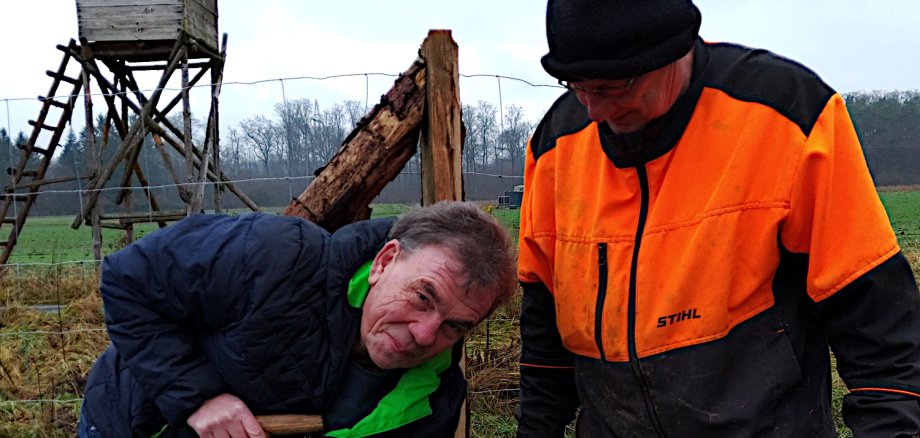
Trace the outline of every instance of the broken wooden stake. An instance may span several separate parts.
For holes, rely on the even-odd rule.
[[[394,85],[382,99],[348,136],[337,153],[314,179],[304,192],[293,200],[282,214],[301,217],[332,231],[352,222],[370,217],[369,203],[382,191],[386,184],[395,178],[415,152],[425,107],[425,64],[419,59],[395,81]]]

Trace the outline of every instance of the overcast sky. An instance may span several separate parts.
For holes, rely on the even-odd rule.
[[[350,98],[373,106],[392,84],[394,77],[362,74],[367,73],[399,74],[412,63],[429,29],[450,29],[459,46],[460,74],[486,76],[461,78],[461,97],[464,103],[475,104],[478,100],[524,107],[527,119],[537,119],[560,92],[557,88],[532,86],[510,79],[496,79],[496,75],[520,78],[534,84],[556,84],[540,67],[539,57],[547,51],[544,30],[545,2],[532,0],[461,0],[447,1],[389,0],[328,0],[220,0],[219,5],[219,31],[229,33],[225,83],[221,99],[221,122],[223,129],[237,124],[240,119],[260,113],[270,117],[273,104],[285,98],[316,98],[323,108]],[[703,16],[701,34],[706,40],[735,42],[768,49],[808,65],[838,91],[919,89],[920,81],[920,0],[749,0],[697,0]],[[54,47],[78,36],[75,0],[1,1],[0,6],[0,34],[5,56],[0,72],[0,126],[14,132],[29,130],[24,121],[35,118],[41,105],[33,97],[47,92],[52,80],[43,73],[58,66],[62,55]],[[357,73],[356,77],[319,81],[300,78],[249,85],[233,83],[308,76],[316,77]],[[193,97],[193,104],[206,104],[206,96]]]

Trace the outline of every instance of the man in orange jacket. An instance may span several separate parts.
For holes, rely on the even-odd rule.
[[[547,10],[548,52],[542,66],[567,88],[538,126],[527,148],[518,273],[524,289],[522,312],[521,402],[517,412],[519,437],[560,436],[579,408],[577,432],[586,437],[833,437],[830,349],[850,393],[844,397],[843,418],[858,437],[911,437],[920,434],[920,293],[876,193],[843,99],[808,68],[768,52],[730,44],[706,43],[699,38],[700,12],[689,0],[549,0]]]

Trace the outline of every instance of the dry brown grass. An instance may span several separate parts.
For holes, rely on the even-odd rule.
[[[98,283],[96,269],[94,264],[75,264],[73,265],[51,265],[15,266],[11,268],[0,277],[0,298],[5,302],[14,302],[22,304],[46,304],[67,303],[84,296],[89,292],[95,290]]]
[[[92,292],[76,299],[58,311],[40,312],[20,303],[8,302],[0,311],[0,402],[0,437],[73,437],[75,433],[82,392],[89,369],[97,356],[109,342],[105,334],[101,300]]]
[[[467,337],[467,373],[469,377],[469,389],[470,409],[474,412],[487,412],[494,415],[510,418],[518,398],[519,360],[520,354],[519,319],[520,294],[519,292],[511,304],[499,310]]]

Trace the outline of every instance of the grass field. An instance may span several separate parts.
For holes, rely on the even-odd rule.
[[[96,293],[96,266],[94,262],[64,263],[92,259],[91,231],[86,225],[75,231],[69,227],[73,216],[30,218],[11,261],[20,264],[0,279],[0,298],[4,299],[4,307],[0,309],[0,437],[69,437],[74,435],[82,388],[88,371],[95,357],[107,344],[100,302]],[[518,306],[514,304],[500,311],[467,338],[472,435],[476,437],[501,438],[514,436],[515,428],[512,412],[517,400],[518,360],[520,345],[518,334]],[[916,277],[920,278],[920,191],[908,192],[882,192],[881,196],[904,252],[911,264]],[[485,207],[516,237],[518,230],[518,211]],[[103,253],[109,253],[125,245],[121,231],[105,230]],[[398,214],[411,207],[403,205],[374,206],[374,217]],[[36,312],[26,304],[67,303],[57,312]],[[839,412],[840,397],[847,391],[835,376],[834,399]],[[154,225],[137,226],[136,235],[142,236],[154,230]],[[838,437],[851,437],[849,431],[841,427]]]
[[[888,214],[893,228],[897,236],[903,252],[912,266],[915,278],[920,279],[920,191],[901,191],[899,192],[881,192],[880,196]]]
[[[902,244],[908,243],[920,243],[920,191],[910,191],[906,192],[881,192],[880,196],[892,223],[892,226],[901,241]]]
[[[30,217],[19,237],[19,241],[8,263],[25,264],[39,263],[44,264],[93,259],[92,228],[84,225],[75,230],[70,225],[74,216],[50,216],[46,217]],[[103,254],[108,254],[126,245],[125,232],[120,230],[102,229]],[[409,205],[394,204],[374,206],[373,217],[396,215],[411,208]],[[135,240],[159,228],[156,224],[135,224],[134,231]],[[249,210],[234,210],[228,214],[246,214]],[[269,213],[278,213],[281,208],[265,211]]]

